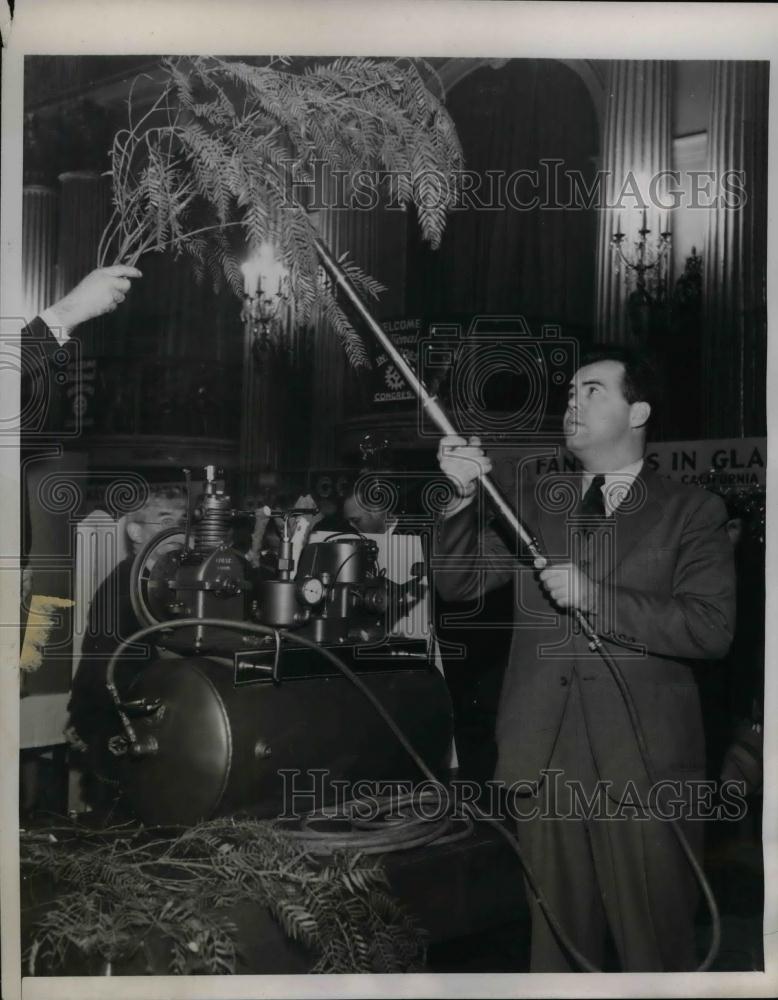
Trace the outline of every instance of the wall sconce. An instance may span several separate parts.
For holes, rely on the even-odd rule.
[[[271,349],[282,347],[284,339],[284,325],[282,321],[282,314],[289,300],[289,284],[288,273],[270,243],[263,243],[241,267],[244,280],[244,300],[241,317],[244,323],[251,325],[251,350],[256,364],[261,365]]]
[[[639,239],[634,242],[634,253],[630,258],[624,251],[623,246],[626,236],[621,230],[620,217],[617,223],[617,230],[611,237],[611,248],[616,258],[616,270],[622,262],[628,271],[635,274],[637,291],[640,297],[646,301],[651,302],[660,298],[662,293],[663,262],[671,246],[672,234],[668,229],[660,233],[655,248],[650,248],[648,238],[652,230],[648,227],[646,210],[644,207],[642,217],[642,225],[638,232]],[[652,297],[647,287],[647,274],[654,272],[654,285],[658,294]]]

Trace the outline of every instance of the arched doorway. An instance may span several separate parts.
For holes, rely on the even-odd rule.
[[[580,75],[557,60],[511,60],[498,68],[483,65],[453,85],[447,100],[463,146],[467,175],[463,209],[452,214],[440,250],[433,251],[419,241],[416,227],[409,227],[406,314],[444,319],[454,314],[522,314],[534,329],[544,323],[560,323],[564,334],[589,338],[593,308],[596,240],[596,211],[576,204],[576,184],[591,186],[600,142],[597,115],[590,93]]]
[[[430,323],[456,320],[465,326],[476,315],[522,316],[533,335],[540,337],[545,324],[559,325],[562,336],[576,338],[582,348],[591,341],[595,283],[597,223],[596,209],[578,205],[575,181],[591,190],[599,151],[599,126],[593,98],[582,77],[568,66],[553,60],[512,60],[500,66],[481,65],[452,85],[446,102],[458,129],[468,171],[466,207],[450,216],[441,247],[435,252],[419,241],[416,226],[409,226],[406,315],[423,317]],[[515,597],[509,584],[474,604],[436,604],[438,636],[449,650],[463,643],[463,656],[444,654],[445,671],[455,706],[457,748],[462,776],[483,780],[492,776],[495,760],[494,730],[498,700],[510,641]],[[506,373],[494,372],[483,395],[495,409],[513,410],[526,386]],[[430,452],[416,457],[416,468],[435,469],[435,459]],[[551,403],[549,424],[559,427],[556,403]],[[400,459],[406,469],[413,468],[413,456],[406,452]],[[563,401],[567,384],[562,384],[559,395]]]

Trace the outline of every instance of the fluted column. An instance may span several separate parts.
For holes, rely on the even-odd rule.
[[[97,171],[71,171],[58,175],[61,186],[58,253],[57,294],[61,296],[66,293],[91,270],[96,266],[98,243],[108,216],[108,195],[105,184]]]
[[[23,190],[23,226],[22,230],[23,284],[25,307],[25,318],[29,320],[50,305],[55,298],[54,271],[56,256],[58,194],[52,187],[36,184],[27,184]]]
[[[615,270],[610,238],[619,228],[626,236],[623,246],[626,252],[631,251],[642,221],[642,207],[633,195],[638,189],[646,208],[646,222],[652,233],[648,240],[653,241],[666,221],[666,212],[651,202],[652,191],[662,194],[665,182],[658,179],[662,171],[669,170],[671,161],[670,63],[666,61],[622,60],[611,63],[607,88],[608,96],[602,140],[601,168],[604,172],[605,207],[599,212],[597,251],[596,300],[595,304],[596,340],[611,343],[626,343],[631,339],[626,304],[630,288],[621,270]]]
[[[96,266],[98,244],[109,214],[109,192],[105,180],[98,172],[90,170],[75,170],[60,174],[60,202],[56,278],[56,288],[57,298],[65,295]],[[80,335],[83,340],[87,334],[90,345],[90,353],[103,354],[102,346],[106,322],[106,318],[97,318],[83,328]]]
[[[714,65],[708,151],[709,169],[714,172],[714,188],[719,197],[707,213],[707,229],[704,249],[703,318],[703,409],[705,432],[708,437],[757,435],[765,433],[766,377],[767,132],[768,62],[719,61]],[[728,176],[730,190],[735,177],[741,178],[744,197],[721,197],[723,179]]]

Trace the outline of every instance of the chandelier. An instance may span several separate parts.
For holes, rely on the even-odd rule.
[[[289,302],[289,276],[270,243],[263,243],[250,258],[241,265],[244,282],[244,299],[241,317],[244,323],[250,325],[252,354],[256,362],[260,365],[271,349],[284,348],[284,312]]]
[[[642,225],[638,232],[639,239],[633,241],[634,251],[628,255],[623,248],[627,237],[621,230],[620,217],[617,221],[617,231],[611,236],[610,245],[615,258],[615,264],[617,271],[623,263],[628,273],[634,275],[637,293],[647,301],[654,301],[661,298],[664,285],[664,266],[671,245],[672,235],[669,230],[661,231],[653,247],[648,240],[652,231],[648,226],[646,209],[644,207],[642,217]],[[654,296],[649,292],[648,281],[649,276],[653,278]]]

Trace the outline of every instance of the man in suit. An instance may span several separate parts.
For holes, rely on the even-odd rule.
[[[125,299],[131,287],[131,280],[142,276],[138,268],[122,265],[94,269],[65,295],[46,309],[23,328],[21,339],[22,365],[20,411],[20,442],[23,455],[27,449],[36,443],[36,433],[56,434],[61,427],[63,399],[62,392],[49,377],[48,366],[52,355],[69,341],[73,330],[82,323],[115,310]],[[25,566],[22,572],[22,602],[26,604],[32,588],[32,570]],[[42,427],[35,418],[39,404],[46,407],[45,419]],[[30,422],[36,423],[36,429],[31,431]]]
[[[717,496],[658,477],[643,460],[656,383],[652,365],[626,350],[607,349],[587,357],[570,383],[564,426],[565,444],[582,466],[582,475],[546,476],[520,489],[518,515],[541,542],[548,559],[532,562],[513,557],[495,532],[480,523],[475,477],[492,467],[477,438],[446,437],[441,442],[438,461],[459,495],[439,523],[437,588],[446,599],[469,599],[514,578],[514,635],[497,717],[497,779],[521,792],[513,800],[521,849],[565,934],[592,964],[602,968],[609,933],[623,971],[690,971],[696,967],[694,919],[698,896],[696,882],[665,815],[689,816],[685,803],[691,780],[704,778],[705,750],[698,696],[690,662],[725,656],[734,631],[735,579],[725,506]],[[578,968],[556,938],[537,903],[532,899],[531,971],[566,971]],[[645,765],[625,702],[605,661],[591,649],[570,613],[577,609],[586,614],[617,663],[634,701],[650,763]],[[697,854],[701,848],[701,824],[693,819],[682,825]],[[584,798],[599,803],[592,813]]]

